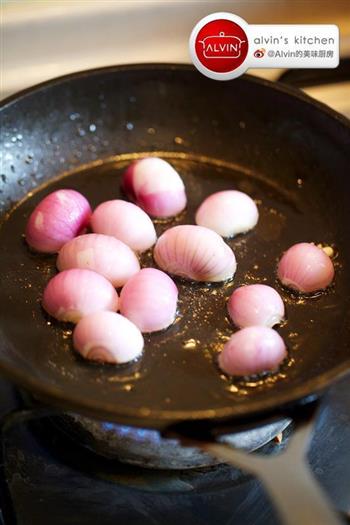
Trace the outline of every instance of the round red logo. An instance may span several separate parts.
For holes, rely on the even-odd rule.
[[[244,61],[248,52],[248,39],[244,30],[237,24],[229,20],[221,19],[215,20],[208,23],[198,32],[195,43],[196,54],[200,62],[209,70],[220,73],[227,73],[239,67]]]
[[[247,26],[246,22],[235,15],[228,13],[215,13],[204,18],[198,22],[192,32],[189,43],[192,60],[195,66],[206,76],[219,80],[226,80],[237,77],[247,69],[247,64],[244,64],[247,57],[249,45],[248,37],[246,32]]]

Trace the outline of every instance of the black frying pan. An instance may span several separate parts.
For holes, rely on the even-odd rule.
[[[189,66],[150,65],[106,68],[72,75],[48,82],[8,99],[1,107],[3,160],[0,201],[3,222],[0,232],[1,317],[0,324],[0,366],[4,374],[45,403],[98,418],[162,430],[172,425],[190,421],[200,421],[210,427],[218,423],[238,427],[239,423],[267,417],[314,398],[350,367],[350,248],[349,194],[350,128],[348,120],[296,90],[277,84],[247,76],[226,83],[208,80]],[[120,197],[119,176],[131,159],[151,152],[170,160],[184,179],[189,199],[188,210],[177,220],[157,224],[158,233],[175,223],[193,223],[194,211],[206,195],[222,189],[236,188],[247,192],[260,202],[260,222],[254,231],[229,242],[238,258],[238,270],[233,283],[226,286],[189,285],[178,280],[180,298],[178,322],[165,332],[147,336],[144,356],[138,364],[120,369],[86,363],[72,352],[68,325],[64,327],[44,315],[39,300],[45,284],[54,273],[54,257],[38,256],[28,250],[22,235],[27,217],[39,200],[54,189],[65,187],[74,188],[85,194],[94,207],[103,200]],[[230,380],[220,375],[215,363],[217,351],[233,330],[226,316],[225,302],[234,287],[246,282],[264,282],[278,287],[275,276],[276,260],[286,248],[300,240],[333,245],[336,252],[336,280],[330,291],[304,300],[280,289],[287,305],[288,321],[279,331],[288,343],[290,357],[278,374],[250,381]],[[146,255],[144,264],[152,264],[151,255]],[[189,339],[198,341],[194,349]]]

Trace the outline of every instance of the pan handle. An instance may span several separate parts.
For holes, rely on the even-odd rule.
[[[313,428],[313,421],[304,421],[297,426],[285,451],[275,456],[264,456],[256,454],[250,454],[233,448],[228,445],[219,443],[196,443],[199,447],[219,459],[236,467],[241,468],[257,476],[263,483],[269,494],[284,525],[339,525],[343,523],[331,506],[327,497],[314,478],[305,457]]]

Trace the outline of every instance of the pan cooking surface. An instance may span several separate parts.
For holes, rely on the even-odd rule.
[[[234,188],[249,193],[259,204],[260,220],[255,229],[228,242],[236,254],[238,269],[233,281],[218,285],[190,284],[175,278],[179,291],[178,315],[175,324],[163,332],[144,336],[146,343],[143,358],[133,365],[121,367],[101,366],[85,362],[73,352],[71,341],[71,326],[57,322],[46,315],[39,304],[46,283],[55,273],[55,256],[38,255],[30,252],[23,237],[26,219],[37,203],[48,193],[60,188],[73,188],[83,193],[94,207],[105,200],[123,197],[119,190],[120,176],[133,156],[127,156],[93,167],[87,167],[53,182],[26,199],[13,211],[1,229],[0,240],[2,251],[0,270],[3,280],[1,303],[5,308],[3,324],[6,335],[12,342],[21,360],[26,362],[28,373],[50,382],[69,392],[81,391],[81,396],[87,395],[121,405],[147,410],[192,410],[217,409],[228,405],[245,403],[253,396],[275,395],[274,390],[302,381],[305,371],[318,370],[326,366],[334,351],[334,335],[342,321],[341,285],[344,278],[340,253],[335,260],[337,276],[335,286],[327,292],[311,298],[298,298],[279,288],[287,307],[288,320],[279,330],[289,347],[289,357],[278,373],[261,378],[229,380],[216,367],[216,356],[234,329],[227,316],[226,300],[238,285],[260,282],[279,287],[275,277],[276,262],[283,251],[294,242],[302,240],[332,244],[335,239],[320,214],[310,217],[307,201],[303,200],[304,181],[296,180],[298,199],[258,175],[223,162],[198,157],[163,153],[183,177],[190,202],[185,213],[169,221],[155,221],[158,235],[171,225],[193,223],[195,210],[205,197],[216,191]],[[153,265],[152,254],[148,253],[141,258],[144,266]]]
[[[201,75],[188,65],[134,65],[108,68],[76,74],[44,84],[5,103],[1,109],[3,157],[0,178],[0,212],[4,223],[0,227],[0,365],[3,372],[44,401],[93,417],[160,429],[171,422],[192,418],[241,417],[272,410],[322,389],[350,366],[350,227],[348,205],[350,188],[349,167],[349,125],[332,111],[292,89],[248,76],[229,82],[215,82]],[[178,321],[165,332],[147,336],[144,356],[138,363],[121,369],[84,362],[71,348],[71,326],[57,323],[43,313],[40,302],[45,285],[55,272],[55,257],[41,256],[30,252],[23,238],[25,223],[34,206],[48,193],[58,188],[69,187],[82,192],[94,206],[105,200],[119,197],[120,174],[128,163],[135,158],[135,151],[144,157],[149,151],[169,159],[184,179],[189,200],[188,211],[172,222],[156,224],[158,234],[173,224],[193,222],[195,209],[206,196],[215,191],[234,188],[247,192],[259,203],[260,221],[252,232],[229,241],[237,257],[238,269],[233,282],[225,285],[191,285],[177,280],[180,296]],[[248,381],[229,380],[221,375],[216,366],[217,353],[234,329],[226,317],[226,300],[235,286],[262,281],[278,288],[286,302],[288,322],[278,329],[289,347],[289,359],[278,374]],[[336,277],[334,285],[327,293],[305,300],[280,289],[274,278],[277,259],[290,245],[301,241],[311,241],[333,246],[336,253]],[[142,259],[145,266],[153,263],[149,253]]]

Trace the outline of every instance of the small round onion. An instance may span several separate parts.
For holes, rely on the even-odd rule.
[[[118,306],[118,295],[110,282],[101,275],[91,270],[85,269],[70,269],[62,272],[53,277],[48,283],[45,289],[42,302],[43,308],[53,317],[61,321],[76,323],[83,317],[91,313],[103,310],[117,311]]]
[[[196,212],[195,220],[196,224],[210,228],[223,237],[232,237],[240,233],[244,233],[254,228],[258,221],[259,216],[257,207],[254,201],[246,194],[242,192],[234,190],[228,190],[215,193],[206,198]]]
[[[31,214],[28,220],[25,233],[27,243],[38,252],[49,253],[57,252],[64,244],[85,230],[89,222],[91,214],[91,209],[89,204],[85,197],[77,191],[69,189],[62,189],[49,194],[39,203]]]
[[[60,271],[73,268],[90,269],[104,276],[117,288],[123,286],[131,276],[136,274],[140,269],[140,265],[137,257],[130,247],[114,237],[101,234],[87,234],[77,237],[64,245],[60,250],[57,261],[57,267]]]
[[[276,370],[287,354],[286,347],[282,338],[276,331],[270,328],[262,326],[251,326],[234,333],[224,347],[220,355],[218,360],[220,368],[228,375],[236,375],[240,376],[247,375],[252,375],[264,372]]]
[[[132,249],[137,252],[142,252],[148,250],[156,241],[156,234],[154,226],[148,215],[140,208],[134,204],[121,200],[111,200],[103,203],[98,206],[93,213],[91,219],[91,225],[94,232],[113,236],[125,243]]]
[[[287,287],[302,293],[309,293],[318,291],[324,289],[331,284],[334,277],[334,266],[329,256],[320,248],[311,243],[299,243],[294,245],[285,252],[279,263],[277,272],[280,282]]]
[[[74,330],[73,337],[73,343],[76,350],[85,358],[89,360],[114,364],[123,364],[134,360],[142,354],[144,343],[142,334],[134,324],[123,316],[113,312],[107,311],[100,311],[91,314],[80,320]]]
[[[159,331],[164,329],[171,325],[175,320],[177,304],[178,291],[176,286],[172,279],[162,271],[152,268],[145,268],[130,279],[122,289],[120,297],[120,310],[122,314],[136,324],[143,333]]]
[[[169,229],[163,233],[157,242],[154,251],[154,257],[159,267],[168,272],[191,280],[206,282],[219,282],[232,278],[236,270],[236,260],[232,249],[223,241],[221,237],[211,230],[200,226],[190,225],[181,225]]]
[[[270,327],[280,323],[284,319],[285,312],[283,300],[276,290],[269,286],[261,284],[254,284],[252,285],[242,286],[236,289],[232,294],[228,302],[228,311],[232,320],[237,327],[242,328],[250,326],[259,325]]]
[[[180,176],[170,164],[162,159],[154,157],[149,157],[134,162],[129,166],[124,175],[122,183],[123,189],[128,197],[139,205],[150,215],[154,217],[168,217],[176,215],[184,209],[187,201],[184,184]]]

